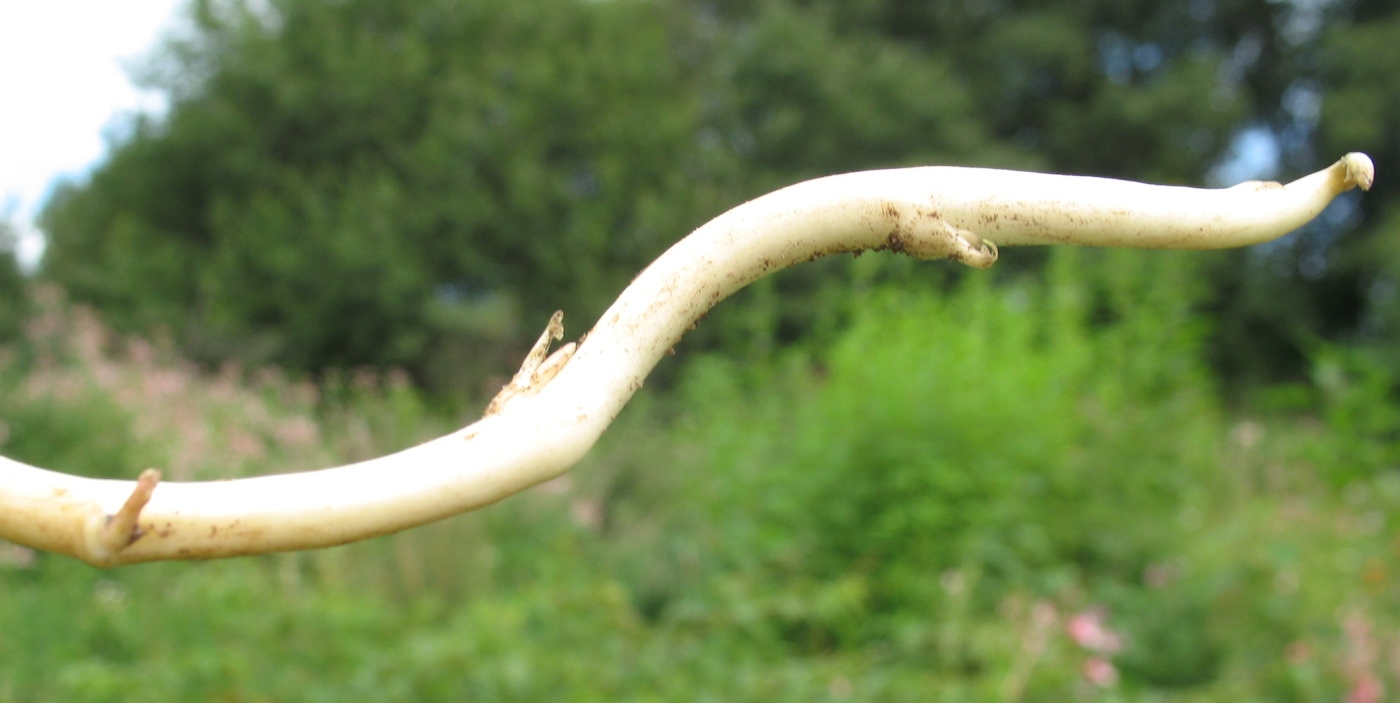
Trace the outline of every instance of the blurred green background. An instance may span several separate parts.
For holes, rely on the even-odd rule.
[[[386,453],[467,424],[512,371],[554,308],[577,336],[645,264],[699,223],[745,200],[808,177],[861,169],[935,163],[1007,167],[1196,185],[1297,177],[1355,149],[1377,161],[1376,189],[1342,197],[1316,222],[1278,242],[1241,251],[1181,254],[1083,250],[1008,250],[989,273],[877,254],[823,260],[764,279],[715,310],[662,367],[588,458],[567,476],[474,514],[350,547],[211,563],[142,565],[106,571],[0,542],[0,701],[1334,701],[1381,703],[1400,691],[1400,180],[1400,6],[1378,0],[196,0],[188,26],[142,65],[142,81],[170,96],[168,115],[132,118],[91,178],[59,189],[41,217],[49,248],[35,275],[0,261],[0,453],[87,476],[132,477],[149,465],[183,481],[322,467]]]

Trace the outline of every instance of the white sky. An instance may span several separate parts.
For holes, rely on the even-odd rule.
[[[20,261],[32,267],[42,253],[42,239],[31,223],[57,179],[80,177],[105,154],[104,128],[119,114],[139,109],[158,110],[164,106],[160,96],[139,92],[128,80],[124,65],[153,49],[163,30],[171,25],[182,0],[0,0],[0,219],[8,219],[20,228]]]

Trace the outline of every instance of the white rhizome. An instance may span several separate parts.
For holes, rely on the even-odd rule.
[[[661,358],[708,309],[738,289],[775,270],[832,253],[887,249],[925,259],[946,258],[983,269],[996,262],[997,246],[1060,244],[1170,249],[1212,249],[1244,246],[1276,238],[1312,220],[1337,195],[1354,187],[1369,188],[1375,172],[1368,156],[1352,152],[1330,167],[1288,184],[1248,182],[1224,190],[1161,186],[1107,179],[954,167],[925,167],[844,174],[799,183],[740,205],[699,228],[643,271],[583,338],[548,354],[550,342],[562,338],[562,318],[557,314],[515,378],[490,405],[483,419],[444,437],[385,457],[336,468],[225,481],[160,483],[158,471],[147,470],[137,482],[81,478],[0,458],[0,538],[104,566],[164,559],[201,559],[332,546],[397,531],[487,505],[562,474],[590,449]]]

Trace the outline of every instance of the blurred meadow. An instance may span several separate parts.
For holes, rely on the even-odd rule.
[[[1379,703],[1400,694],[1400,218],[1391,170],[1400,149],[1400,10],[1386,2],[738,0],[201,0],[141,75],[172,100],[166,116],[133,116],[91,178],[62,187],[43,213],[48,250],[37,273],[0,268],[0,454],[79,475],[131,478],[151,466],[180,481],[320,468],[391,452],[468,424],[514,369],[551,311],[563,306],[570,338],[582,332],[641,267],[690,229],[736,203],[801,179],[850,170],[929,163],[1010,167],[1200,185],[1299,176],[1353,149],[1370,153],[1381,174],[1371,194],[1343,197],[1315,223],[1277,243],[1232,253],[1009,249],[988,273],[878,253],[824,260],[770,277],[720,305],[666,361],[588,457],[567,475],[479,512],[348,547],[241,559],[100,569],[0,541],[0,702],[137,701],[1333,701]]]

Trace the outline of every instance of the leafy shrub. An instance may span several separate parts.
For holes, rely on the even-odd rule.
[[[1342,348],[1326,348],[1317,353],[1314,363],[1314,384],[1320,392],[1320,413],[1325,431],[1308,457],[1319,464],[1331,467],[1326,476],[1335,486],[1342,487],[1354,480],[1373,476],[1380,472],[1400,470],[1400,405],[1393,400],[1399,384],[1385,365],[1356,351]]]
[[[975,567],[986,582],[1047,588],[1067,575],[1135,576],[1179,536],[1177,514],[1207,480],[1219,438],[1212,426],[1218,414],[1190,335],[1180,335],[1182,325],[1091,321],[1092,301],[1112,298],[1112,280],[1099,292],[1061,281],[1047,289],[1028,283],[997,290],[971,279],[951,296],[876,294],[866,301],[852,328],[829,350],[774,372],[766,390],[748,395],[732,379],[744,375],[718,359],[693,368],[685,397],[699,409],[686,430],[696,452],[686,494],[701,496],[720,551],[737,564],[759,562],[785,576],[830,581],[853,577],[866,583],[868,606],[878,610],[938,599],[938,575],[952,568]]]

